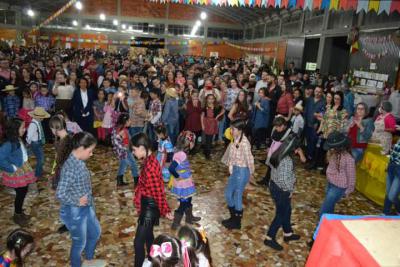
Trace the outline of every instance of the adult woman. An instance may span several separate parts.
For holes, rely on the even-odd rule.
[[[317,150],[317,167],[326,168],[325,157],[327,152],[323,148],[323,144],[327,138],[331,133],[336,131],[343,132],[347,119],[347,113],[343,106],[344,100],[343,93],[339,91],[334,93],[333,100],[333,104],[330,109],[328,105],[324,114],[323,114],[319,130],[318,132],[321,134],[320,139],[320,145]]]
[[[91,176],[89,171],[86,166],[85,162],[91,157],[96,146],[96,140],[90,133],[82,132],[75,135],[72,139],[72,151],[67,159],[64,163],[61,170],[59,183],[57,187],[56,196],[61,204],[60,213],[60,217],[70,232],[72,243],[70,259],[72,267],[81,267],[81,255],[84,250],[88,266],[105,266],[105,262],[100,260],[93,260],[94,255],[97,242],[100,237],[101,229],[100,224],[96,216],[94,206],[94,200],[92,192]]]
[[[201,123],[202,105],[199,99],[199,94],[197,90],[193,90],[191,93],[190,99],[186,105],[186,114],[185,125],[184,130],[187,130],[193,132],[196,136],[196,140],[201,136],[202,126],[201,128]]]
[[[371,143],[380,144],[382,148],[382,152],[381,153],[385,155],[389,153],[391,147],[392,141],[392,135],[396,130],[396,121],[394,117],[391,113],[392,107],[391,103],[387,101],[383,101],[379,108],[379,114],[375,120],[374,124],[375,128],[371,139]]]
[[[283,83],[280,85],[282,92],[282,94],[281,94],[277,103],[276,111],[278,115],[280,115],[284,116],[287,121],[290,120],[293,110],[294,103],[292,94],[289,91],[285,83]]]
[[[224,95],[224,102],[225,116],[225,120],[224,131],[229,127],[230,123],[229,114],[231,109],[235,102],[240,91],[240,89],[236,80],[235,79],[231,79],[230,84],[230,88],[227,89],[225,94]]]
[[[35,75],[35,81],[40,84],[45,83],[47,82],[45,81],[43,71],[40,69],[36,69],[34,73]]]
[[[21,139],[25,132],[25,125],[23,121],[19,119],[11,119],[6,123],[5,137],[5,141],[0,148],[0,167],[3,185],[12,188],[14,188],[16,193],[14,205],[14,212],[13,221],[23,227],[27,226],[29,220],[29,216],[25,215],[22,208],[23,206],[24,200],[28,191],[28,185],[37,181],[32,169],[29,164],[27,151]]]
[[[61,73],[57,75],[55,84],[53,89],[52,92],[56,97],[55,110],[58,111],[63,110],[68,113],[70,112],[71,104],[71,100],[73,96],[75,89],[76,88],[66,83],[66,77],[64,73]]]
[[[350,119],[349,124],[349,128],[348,135],[350,139],[351,143],[351,153],[354,158],[356,163],[362,160],[364,152],[373,133],[374,129],[374,124],[371,118],[367,118],[368,114],[368,106],[363,102],[357,104],[355,115]]]
[[[299,88],[295,88],[297,89],[294,89],[293,94],[293,99],[294,105],[295,105],[300,102],[301,102],[302,106],[303,104],[304,99],[303,97],[303,93]]]
[[[28,87],[32,80],[31,77],[31,75],[28,69],[26,68],[22,68],[21,72],[22,76],[20,87],[20,89],[24,89],[24,88]]]
[[[258,93],[259,97],[257,102],[254,105],[252,115],[252,142],[258,150],[262,144],[265,143],[266,137],[266,132],[268,127],[270,112],[270,100],[268,97],[268,88],[259,88]]]
[[[167,203],[164,188],[163,180],[161,176],[161,172],[160,165],[151,150],[152,145],[146,134],[140,133],[132,137],[131,142],[131,149],[136,158],[143,160],[143,164],[139,178],[139,182],[135,192],[134,201],[135,207],[139,215],[134,242],[135,256],[135,267],[142,267],[145,257],[145,243],[147,248],[147,252],[150,253],[150,247],[154,240],[153,227],[159,224],[159,216],[166,217],[172,221],[173,216]]]
[[[245,120],[245,121],[249,118],[249,114],[250,108],[247,101],[247,93],[243,90],[241,90],[238,95],[236,100],[231,109],[228,115],[228,117],[230,121],[234,121],[240,119]]]
[[[167,88],[171,88],[175,86],[175,80],[174,73],[172,71],[168,71],[166,75],[166,86]]]
[[[69,76],[67,80],[67,84],[71,86],[75,89],[77,88],[77,73],[73,71],[71,71]]]
[[[88,87],[89,84],[86,78],[81,78],[79,81],[79,89],[75,90],[73,95],[72,102],[72,112],[74,120],[78,123],[82,130],[90,132],[94,131],[93,130],[93,119],[94,121],[93,115],[94,111],[93,110],[93,102],[94,98],[93,93]]]

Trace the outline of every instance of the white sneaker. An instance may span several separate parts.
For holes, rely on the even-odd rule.
[[[86,260],[82,263],[82,267],[105,267],[107,264],[108,263],[104,260],[99,259],[95,259],[93,260]]]

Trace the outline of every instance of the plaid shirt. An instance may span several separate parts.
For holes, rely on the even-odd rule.
[[[143,164],[143,167],[140,174],[139,179],[138,185],[135,191],[134,202],[136,208],[139,214],[140,213],[141,207],[141,197],[153,197],[160,211],[161,216],[164,216],[171,211],[166,200],[166,195],[164,189],[164,184],[161,171],[160,165],[157,160],[155,156],[152,154],[146,158]]]
[[[14,96],[9,95],[4,98],[4,101],[3,106],[7,117],[9,118],[13,118],[17,117],[17,114],[20,107],[20,100],[18,96],[14,95]]]
[[[149,110],[150,110],[152,116],[151,123],[154,125],[158,125],[161,119],[161,115],[162,109],[161,101],[158,99],[154,100],[152,100],[150,106]]]
[[[72,153],[71,153],[69,157],[65,162],[61,170],[59,183],[57,187],[56,196],[60,201],[63,205],[79,206],[79,202],[80,198],[86,195],[88,198],[88,205],[93,205],[92,189],[91,182],[90,173],[85,164],[84,161],[76,159]]]
[[[38,95],[35,99],[35,106],[37,107],[41,107],[48,111],[52,110],[55,104],[55,99],[54,97],[49,95],[49,96]]]
[[[390,157],[390,163],[398,165],[400,165],[400,139],[393,147]]]
[[[251,175],[254,174],[254,158],[251,151],[251,146],[247,138],[243,135],[241,142],[237,146],[236,142],[231,142],[228,147],[222,159],[222,161],[225,165],[229,166],[248,167]]]
[[[356,177],[355,170],[355,160],[349,153],[345,153],[340,156],[340,161],[338,165],[335,155],[329,158],[329,163],[327,169],[327,178],[330,183],[338,187],[346,189],[345,193],[347,195],[354,191]]]
[[[296,180],[296,179],[294,171],[294,167],[292,158],[290,156],[286,156],[286,157],[282,159],[276,169],[275,167],[271,166],[271,179],[281,190],[286,191],[293,192]]]

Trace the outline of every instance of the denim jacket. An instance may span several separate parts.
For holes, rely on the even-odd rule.
[[[364,131],[362,133],[359,128],[358,130],[357,128],[357,143],[368,143],[375,129],[374,123],[372,119],[370,118],[364,118],[361,122],[362,126],[364,127]],[[349,126],[352,125],[354,116],[349,121]]]
[[[23,154],[22,149],[20,144],[18,142],[17,144],[9,142],[6,142],[0,146],[0,170],[6,172],[11,173],[15,172],[13,165],[18,168],[22,167],[24,162],[23,159]]]

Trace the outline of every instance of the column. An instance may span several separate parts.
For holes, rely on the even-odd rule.
[[[321,33],[322,33],[320,39],[317,57],[317,68],[321,70],[319,71],[323,74],[327,74],[329,70],[330,56],[330,49],[332,44],[331,40],[329,41],[325,35],[325,31],[328,29],[329,15],[329,11],[327,8],[324,13],[323,22]]]

